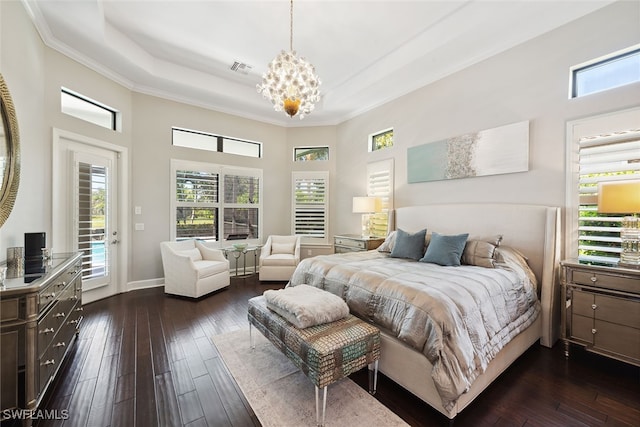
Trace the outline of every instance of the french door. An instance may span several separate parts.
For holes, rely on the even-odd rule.
[[[118,153],[105,144],[76,135],[59,132],[54,136],[54,202],[53,217],[54,251],[82,252],[83,303],[113,295],[119,292],[118,279],[120,239],[118,213]]]

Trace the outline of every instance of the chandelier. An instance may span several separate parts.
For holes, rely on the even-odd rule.
[[[298,113],[301,120],[315,109],[314,104],[320,100],[319,86],[321,82],[315,72],[315,67],[303,58],[297,56],[293,48],[293,0],[290,1],[290,52],[281,51],[269,64],[268,69],[262,76],[262,83],[257,85],[257,91],[272,102],[275,111],[283,111],[292,118]]]

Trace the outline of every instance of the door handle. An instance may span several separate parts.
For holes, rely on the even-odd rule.
[[[115,244],[119,243],[119,240],[117,239],[115,239],[111,241],[111,244]]]

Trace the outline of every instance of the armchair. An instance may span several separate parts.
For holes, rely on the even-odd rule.
[[[261,249],[259,263],[259,281],[288,281],[300,261],[300,236],[287,236],[274,235],[269,236],[265,244]]]
[[[161,242],[161,251],[165,280],[165,293],[196,298],[230,285],[229,264],[221,250],[209,247],[203,242],[192,240],[171,242]]]

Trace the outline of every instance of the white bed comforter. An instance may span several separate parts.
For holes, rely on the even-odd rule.
[[[502,264],[493,269],[473,266],[447,267],[390,257],[376,251],[368,251],[314,257],[302,260],[291,278],[290,286],[305,284],[316,286],[343,297],[352,313],[381,327],[426,356],[433,366],[431,375],[442,399],[445,409],[450,410],[461,394],[465,392],[476,377],[481,374],[492,359],[510,340],[534,322],[540,311],[535,285],[531,283],[526,272],[517,264]]]

